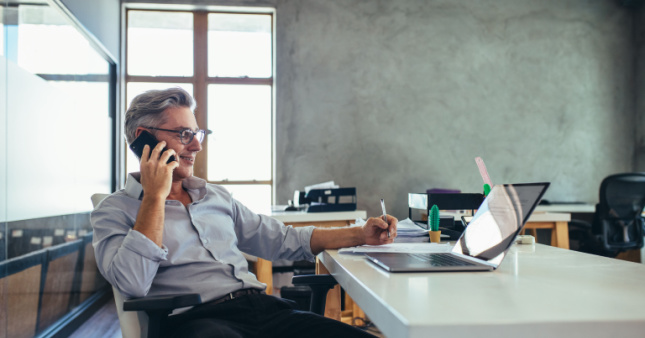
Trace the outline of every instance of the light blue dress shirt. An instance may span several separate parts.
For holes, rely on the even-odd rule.
[[[293,260],[313,260],[310,243],[314,226],[294,228],[267,216],[254,213],[237,201],[222,187],[193,176],[183,181],[183,186],[194,201],[186,207],[177,200],[166,200],[163,245],[162,249],[141,233],[133,230],[143,194],[139,173],[133,173],[128,176],[125,188],[105,198],[91,214],[91,223],[94,229],[93,244],[100,273],[127,298],[185,293],[199,293],[204,302],[219,298],[233,291],[248,288],[265,289],[266,285],[262,283],[249,271],[247,262],[242,252],[270,260],[282,259]]]

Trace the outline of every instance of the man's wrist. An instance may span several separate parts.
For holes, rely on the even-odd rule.
[[[354,235],[356,239],[357,243],[356,247],[357,246],[361,245],[365,245],[367,241],[366,240],[366,236],[364,227],[360,226],[362,227],[353,227],[350,229],[355,229],[355,233]]]
[[[153,203],[153,204],[158,203],[165,203],[166,198],[164,197],[160,194],[156,194],[150,193],[146,194],[144,190],[144,192],[142,200],[142,202]]]

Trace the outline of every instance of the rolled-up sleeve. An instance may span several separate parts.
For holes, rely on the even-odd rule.
[[[233,200],[233,209],[236,232],[239,243],[239,249],[245,252],[265,259],[272,260],[284,259],[293,261],[302,260],[306,260],[313,261],[315,257],[312,252],[310,243],[312,234],[315,227],[311,226],[301,227],[295,228],[291,226],[286,226],[281,222],[265,215],[260,215],[253,212],[237,201]]]
[[[132,229],[138,212],[138,203],[135,209],[131,203],[124,203],[121,199],[110,196],[100,203],[90,216],[91,223],[94,230],[93,243],[97,264],[100,272],[110,284],[114,286],[127,297],[143,297],[148,293],[161,262],[166,260],[168,252],[165,246],[161,248],[141,233]],[[129,199],[133,202],[139,201],[133,199]]]

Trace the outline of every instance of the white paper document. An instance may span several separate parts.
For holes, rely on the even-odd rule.
[[[339,188],[339,185],[336,185],[334,181],[327,181],[329,182],[325,182],[311,185],[305,187],[304,189],[306,193],[313,189],[335,189]]]
[[[425,242],[423,243],[395,243],[376,246],[370,245],[366,245],[339,249],[338,252],[342,254],[372,253],[375,252],[393,252],[416,253],[449,252],[453,247],[447,243],[433,243]]]
[[[406,219],[398,222],[397,227],[397,236],[402,237],[411,237],[424,236],[428,236],[428,230],[422,228],[417,225],[411,220],[407,217]]]

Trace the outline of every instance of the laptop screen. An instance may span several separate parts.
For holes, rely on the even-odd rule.
[[[501,263],[506,251],[520,232],[549,185],[549,183],[532,183],[530,184],[519,184],[495,185],[473,217],[452,250],[454,252],[484,260],[497,266]]]

